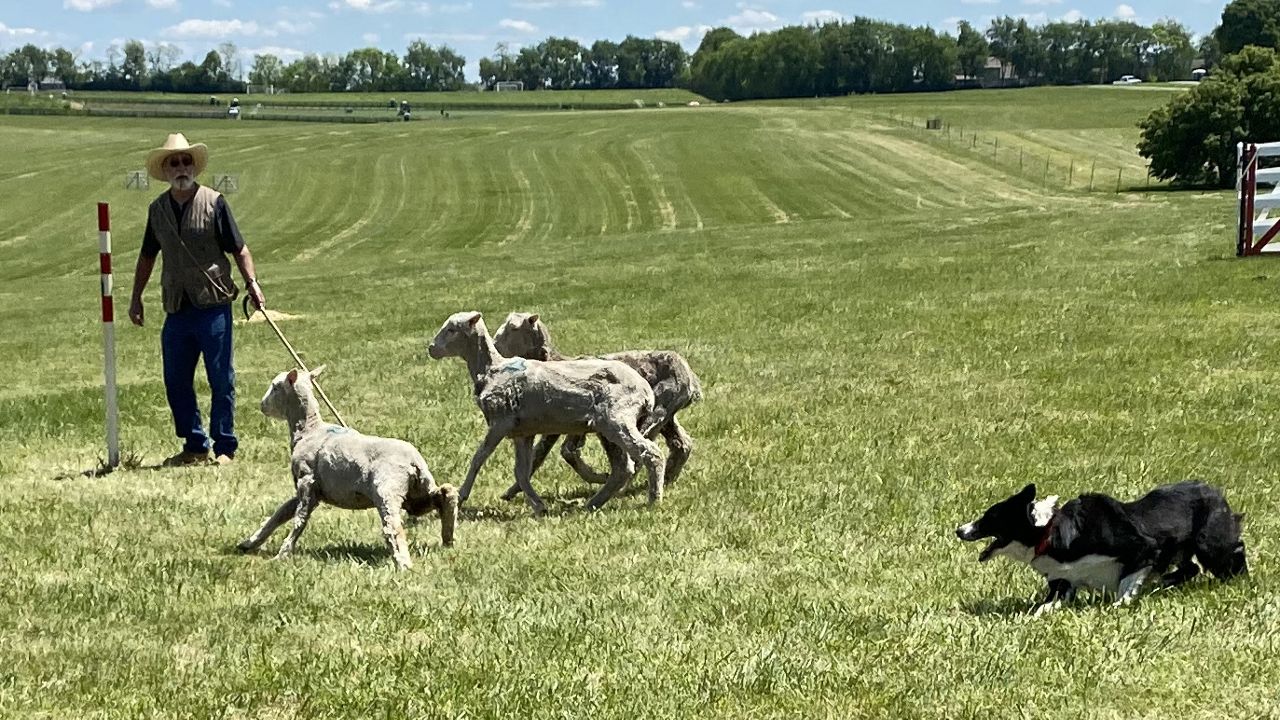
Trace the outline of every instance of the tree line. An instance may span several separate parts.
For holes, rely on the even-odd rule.
[[[673,41],[628,36],[620,42],[597,40],[588,47],[571,38],[552,37],[514,51],[505,43],[479,62],[479,87],[486,90],[503,81],[521,81],[526,89],[687,88],[717,100],[946,89],[977,84],[1063,84],[1107,82],[1125,73],[1150,80],[1187,78],[1197,55],[1211,64],[1220,57],[1220,30],[1194,46],[1188,29],[1169,19],[1148,27],[1126,21],[1059,21],[1038,26],[1007,16],[992,20],[984,32],[961,20],[955,34],[864,18],[790,27],[744,36],[724,26],[708,32],[692,56]],[[243,91],[245,82],[296,92],[457,90],[466,87],[465,58],[447,46],[434,47],[416,39],[402,55],[374,48],[355,49],[343,55],[308,54],[289,63],[272,54],[254,55],[248,67],[243,67],[235,44],[224,42],[198,62],[181,62],[178,47],[163,43],[148,47],[135,39],[108,48],[106,60],[80,61],[63,47],[48,50],[29,44],[0,57],[0,85],[25,86],[29,79],[57,78],[70,88],[188,92]],[[988,58],[994,58],[1000,67],[988,68]]]

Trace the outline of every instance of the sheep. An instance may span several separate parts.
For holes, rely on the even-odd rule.
[[[632,473],[627,468],[627,458],[645,466],[649,477],[648,498],[651,505],[661,500],[664,484],[664,461],[658,446],[646,438],[654,411],[654,394],[648,383],[633,369],[620,362],[595,359],[553,362],[503,358],[496,350],[478,311],[453,313],[445,322],[427,349],[431,358],[462,357],[467,363],[475,398],[489,429],[475,453],[459,496],[465,502],[481,467],[503,438],[512,438],[516,446],[515,481],[536,516],[541,516],[546,507],[531,485],[534,436],[541,434],[582,434],[595,432],[605,439],[612,472],[602,488],[587,501],[587,509],[597,510],[628,482]]]
[[[292,516],[295,525],[279,549],[276,559],[289,557],[312,512],[321,501],[345,509],[377,508],[382,524],[382,532],[398,569],[407,570],[412,566],[400,513],[402,508],[415,517],[434,509],[440,513],[443,546],[453,546],[459,503],[458,491],[451,485],[437,485],[420,452],[407,441],[370,436],[322,421],[311,380],[321,374],[325,365],[309,373],[295,370],[280,373],[271,383],[260,404],[264,415],[290,423],[291,466],[297,494],[280,505],[256,532],[237,545],[244,553],[255,549]]]
[[[622,351],[597,357],[620,361],[636,370],[651,386],[655,395],[655,414],[651,426],[663,435],[669,450],[663,481],[668,485],[676,482],[693,449],[693,440],[675,418],[677,412],[701,400],[702,392],[699,380],[685,359],[674,351]],[[503,356],[552,361],[559,361],[567,359],[553,348],[548,329],[537,314],[510,313],[493,338],[495,346]],[[583,436],[569,436],[561,449],[562,458],[588,482],[597,484],[603,481],[602,476],[585,463],[580,454],[584,441]],[[555,444],[557,436],[547,436],[537,445],[533,465],[535,473]],[[503,497],[513,498],[519,489],[513,485]]]

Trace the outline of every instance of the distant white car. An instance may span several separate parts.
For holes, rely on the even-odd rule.
[[[1124,85],[1142,83],[1142,80],[1132,75],[1123,75],[1111,84],[1116,85]]]

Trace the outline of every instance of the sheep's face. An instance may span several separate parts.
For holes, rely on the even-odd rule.
[[[530,353],[547,345],[545,327],[539,322],[539,314],[513,313],[509,314],[494,336],[495,346],[499,353],[506,357],[530,357]]]
[[[266,417],[282,420],[288,420],[288,408],[300,405],[299,397],[311,395],[312,379],[323,373],[327,366],[322,365],[309,372],[294,370],[280,373],[273,379],[260,403],[260,409]]]
[[[431,358],[438,359],[453,356],[465,357],[471,344],[469,340],[481,333],[487,333],[481,318],[481,313],[473,311],[455,313],[446,320],[428,347],[428,353]]]
[[[299,373],[295,370],[279,374],[273,379],[261,401],[260,406],[262,413],[267,417],[280,420],[287,420],[286,409],[291,402],[296,404],[296,391],[295,386]]]

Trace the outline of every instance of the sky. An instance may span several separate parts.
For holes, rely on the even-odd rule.
[[[164,41],[180,48],[183,60],[200,61],[208,51],[229,40],[239,48],[246,73],[254,54],[273,53],[289,63],[307,53],[342,54],[361,47],[376,47],[402,56],[408,43],[418,38],[433,46],[448,45],[467,58],[467,79],[476,80],[479,58],[492,55],[500,42],[515,50],[553,36],[574,38],[586,46],[598,39],[621,40],[628,35],[676,40],[692,53],[707,29],[726,25],[745,35],[781,27],[859,16],[952,32],[958,19],[968,20],[981,30],[997,16],[1026,17],[1033,25],[1058,20],[1127,19],[1146,25],[1165,18],[1175,19],[1197,35],[1208,33],[1217,23],[1227,0],[917,0],[905,3],[898,0],[763,0],[747,2],[736,0],[449,0],[430,2],[411,0],[46,0],[40,1],[0,0],[0,53],[31,43],[44,47],[65,47],[83,60],[106,59],[110,47],[136,38],[149,48]]]

